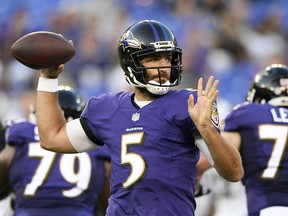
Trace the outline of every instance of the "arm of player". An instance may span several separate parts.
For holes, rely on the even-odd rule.
[[[66,129],[66,120],[58,102],[58,98],[57,91],[53,92],[37,91],[37,102],[36,104],[37,122],[39,132],[40,140],[41,147],[45,149],[57,152],[68,153],[76,153],[76,151],[72,144],[70,143]],[[54,79],[58,78],[58,75],[65,69],[63,64],[57,68],[49,70],[40,70],[40,76],[45,78]]]
[[[221,132],[222,137],[226,140],[226,142],[231,144],[232,145],[239,151],[241,144],[241,137],[240,133],[236,132],[232,132],[222,131]]]
[[[194,104],[194,98],[192,94],[190,96],[188,100],[188,111],[199,132],[207,145],[211,155],[214,162],[214,167],[221,176],[228,181],[232,181],[233,182],[238,181],[242,178],[244,173],[243,169],[240,155],[237,149],[225,140],[221,135],[215,128],[211,121],[211,116],[214,103],[218,95],[217,84],[218,86],[218,80],[213,81],[215,77],[211,76],[209,77],[204,93],[203,90],[203,80],[201,77],[198,82],[197,94],[198,98],[196,104]]]

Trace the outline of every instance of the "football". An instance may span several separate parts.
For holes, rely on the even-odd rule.
[[[73,45],[66,38],[59,34],[53,32],[45,31],[37,31],[25,35],[18,39],[11,47],[11,53],[13,57],[26,66],[30,68],[38,70],[41,69],[47,69],[56,68],[58,65],[63,64],[70,60],[75,54],[75,49]]]

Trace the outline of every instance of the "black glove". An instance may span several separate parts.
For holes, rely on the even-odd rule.
[[[200,185],[199,189],[195,192],[195,197],[199,197],[210,193],[212,191],[209,189],[205,189],[200,183]]]

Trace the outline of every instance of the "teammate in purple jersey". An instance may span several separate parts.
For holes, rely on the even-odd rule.
[[[288,138],[288,68],[284,65],[275,64],[265,68],[256,75],[254,80],[248,93],[247,102],[239,105],[229,113],[224,122],[222,135],[231,143],[238,148],[242,157],[243,165],[245,173],[242,181],[246,189],[249,216],[271,216],[288,215],[288,155],[287,150]]]
[[[5,151],[1,152],[1,159],[8,153],[12,151],[11,158],[11,162],[8,175],[10,184],[16,196],[14,216],[51,216],[58,215],[81,216],[95,216],[99,212],[96,208],[96,204],[100,199],[106,179],[105,170],[105,164],[110,155],[101,148],[78,154],[57,154],[53,152],[42,149],[39,143],[39,136],[37,126],[34,121],[24,121],[19,123],[13,124],[6,129],[6,135],[7,143],[11,146]],[[66,86],[59,89],[59,102],[63,111],[67,121],[79,117],[86,104],[85,100],[72,88]],[[107,206],[104,206],[105,211]]]
[[[60,65],[57,69],[41,71],[37,91],[37,118],[42,147],[57,152],[83,152],[104,144],[108,147],[111,157],[111,194],[107,211],[107,216],[124,215],[157,215],[161,216],[178,215],[193,216],[196,207],[194,197],[197,172],[196,165],[199,159],[200,148],[221,176],[230,181],[238,181],[242,178],[243,170],[239,152],[232,146],[224,141],[219,131],[219,121],[216,103],[218,92],[217,87],[218,81],[213,81],[213,77],[210,77],[203,93],[203,80],[199,79],[197,92],[183,89],[175,90],[169,90],[171,86],[176,86],[180,83],[182,71],[182,51],[178,46],[174,34],[167,26],[157,21],[145,20],[136,23],[129,27],[121,37],[118,46],[119,61],[128,83],[135,87],[134,92],[121,92],[113,94],[106,94],[90,99],[81,117],[66,124],[65,119],[57,102],[57,94],[58,76],[64,69],[64,65]]]

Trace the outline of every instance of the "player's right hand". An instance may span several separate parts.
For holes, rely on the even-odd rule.
[[[63,71],[64,71],[64,64],[60,64],[57,68],[49,69],[44,69],[40,70],[40,75],[41,77],[53,79],[58,78],[59,74]]]

